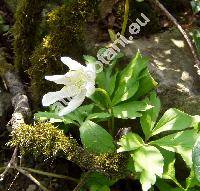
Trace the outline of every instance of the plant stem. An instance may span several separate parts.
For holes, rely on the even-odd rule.
[[[126,0],[125,5],[124,22],[123,20],[121,35],[124,35],[125,33],[128,21],[129,11],[129,0]]]
[[[58,178],[65,179],[76,182],[77,184],[79,181],[79,180],[68,176],[56,174],[55,173],[51,173],[43,171],[30,168],[22,167],[21,168],[23,169],[30,172],[38,174],[47,176],[52,177]]]
[[[113,111],[112,104],[109,94],[104,89],[98,88],[97,87],[96,91],[101,92],[104,96],[105,94],[106,101],[107,99],[108,107],[109,107],[108,110],[109,114],[111,114],[111,119],[112,120],[108,121],[108,125],[109,133],[110,131],[111,135],[114,135],[114,116]]]

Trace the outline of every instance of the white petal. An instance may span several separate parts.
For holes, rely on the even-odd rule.
[[[86,91],[86,96],[89,97],[95,92],[95,82],[93,81],[94,82],[89,82],[87,83],[85,89],[86,87],[87,93]]]
[[[92,64],[88,64],[86,68],[85,67],[84,71],[86,74],[89,80],[95,80],[96,76],[96,70],[94,65]]]
[[[42,101],[42,105],[44,106],[48,106],[64,98],[71,97],[67,94],[70,93],[66,91],[66,87],[63,87],[60,91],[52,92],[50,92],[44,95]]]
[[[66,65],[68,66],[70,70],[77,70],[85,68],[85,66],[81,65],[81,64],[74,60],[69,57],[61,57],[61,61]]]
[[[66,79],[65,75],[54,75],[52,76],[45,76],[46,81],[47,80],[52,81],[58,84],[66,84]]]
[[[96,69],[95,64],[91,63],[88,63],[86,67],[88,71],[89,70],[92,71],[94,73],[96,73]]]
[[[85,98],[85,92],[82,92],[82,93],[72,98],[72,99],[68,104],[68,106],[63,109],[59,112],[59,116],[63,116],[68,114],[69,113],[73,111],[80,106],[83,102]]]

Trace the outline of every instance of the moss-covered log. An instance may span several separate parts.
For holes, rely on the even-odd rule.
[[[17,8],[15,14],[15,24],[13,28],[14,41],[15,61],[15,65],[18,70],[22,73],[27,70],[30,65],[30,56],[36,45],[38,41],[39,35],[38,28],[41,18],[41,14],[44,7],[47,1],[48,0],[19,0],[17,6]]]
[[[63,132],[49,123],[41,123],[34,126],[28,125],[23,125],[11,133],[13,138],[11,142],[10,141],[11,146],[15,147],[19,147],[22,154],[33,154],[36,158],[42,155],[48,157],[56,156],[60,155],[73,162],[83,169],[93,171],[99,172],[104,174],[111,178],[121,178],[126,176],[126,167],[128,158],[126,154],[111,153],[107,154],[102,154],[98,155],[88,152],[80,146],[77,143],[74,139],[65,136]]]
[[[62,56],[69,56],[77,60],[81,60],[83,54],[85,53],[84,48],[84,26],[86,23],[87,18],[90,14],[94,14],[95,5],[98,1],[88,0],[75,0],[74,2],[68,3],[56,8],[49,13],[47,23],[49,32],[44,38],[42,43],[35,50],[32,56],[31,61],[31,66],[28,71],[31,78],[31,84],[30,91],[33,98],[33,105],[36,109],[38,107],[42,96],[48,91],[55,90],[56,88],[53,83],[51,84],[43,79],[45,75],[61,74],[66,72],[67,68],[61,63],[60,58]]]

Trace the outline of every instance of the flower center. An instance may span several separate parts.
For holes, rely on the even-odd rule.
[[[70,71],[68,72],[69,76],[65,77],[67,78],[67,84],[71,85],[69,86],[74,86],[78,89],[80,89],[84,88],[87,82],[87,77],[85,73],[83,73],[85,72],[81,70],[77,70],[75,71]]]

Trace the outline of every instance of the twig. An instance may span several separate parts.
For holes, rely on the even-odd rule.
[[[77,183],[79,182],[79,180],[68,176],[56,174],[42,171],[34,169],[23,167],[21,167],[22,169],[30,172],[38,174],[47,176],[52,177],[64,179],[73,181]]]
[[[90,175],[91,171],[89,171],[85,173],[81,179],[79,183],[74,189],[73,191],[78,191],[84,186],[85,182],[89,175]]]
[[[24,120],[30,117],[31,114],[27,96],[26,96],[23,85],[20,80],[17,74],[14,70],[15,69],[9,69],[2,76],[5,82],[5,83],[13,97],[12,98],[12,103],[14,110],[14,112],[11,119],[9,123],[11,126],[11,131],[17,128],[22,124],[25,123]],[[7,166],[2,174],[0,174],[0,180],[3,180],[5,176],[8,172],[10,168],[16,168],[17,164],[16,157],[17,159],[17,148],[15,148],[12,156]]]
[[[176,26],[183,36],[190,49],[192,54],[194,58],[195,63],[197,68],[200,69],[200,61],[197,54],[196,53],[195,49],[190,39],[187,34],[181,26],[173,16],[174,15],[170,14],[168,10],[157,0],[149,0],[150,3],[154,4],[161,10],[162,10],[169,19],[170,20],[172,21],[175,26]]]
[[[28,172],[23,169],[19,167],[16,167],[16,171],[17,170],[21,173],[26,176],[31,180],[43,190],[45,191],[49,191],[46,187],[42,185],[39,181]]]
[[[1,175],[0,173],[0,180],[3,180],[5,176],[11,167],[12,168],[14,166],[16,166],[16,160],[17,152],[17,148],[15,148],[12,156],[11,159],[8,164],[6,168],[5,169]]]

